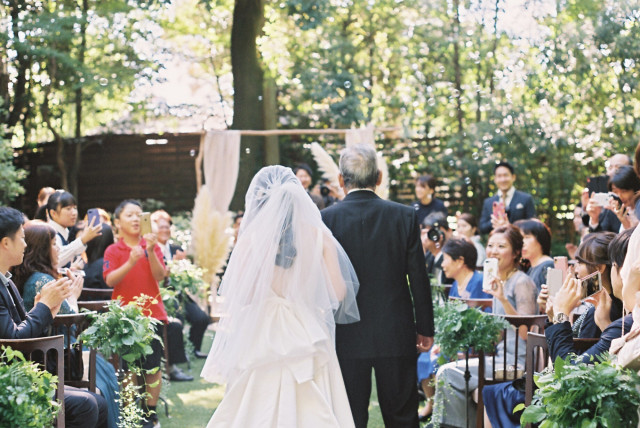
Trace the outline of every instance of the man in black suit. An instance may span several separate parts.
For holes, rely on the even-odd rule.
[[[65,277],[59,280],[45,284],[35,299],[35,305],[30,312],[26,313],[21,296],[10,278],[9,269],[22,263],[26,245],[23,226],[24,220],[22,213],[12,208],[0,207],[0,339],[20,339],[41,337],[58,312],[61,304],[72,292],[71,283],[69,279]],[[65,427],[107,427],[107,404],[103,397],[88,391],[64,386]]]
[[[511,224],[519,220],[534,218],[536,215],[533,197],[529,194],[515,189],[514,184],[516,177],[513,166],[507,162],[503,161],[496,164],[494,168],[494,182],[498,188],[498,192],[493,196],[485,199],[483,205],[479,227],[479,232],[483,234],[489,233],[495,228]],[[498,202],[503,202],[506,215],[494,215],[493,205]]]
[[[415,211],[413,208],[380,199],[374,192],[382,177],[377,168],[375,149],[358,144],[344,150],[340,159],[340,184],[347,195],[341,203],[321,211],[323,220],[343,247],[352,262],[360,284],[357,300],[361,320],[353,324],[340,324],[336,326],[336,348],[356,428],[366,428],[368,419],[368,409],[371,391],[371,369],[375,370],[377,392],[385,427],[418,427],[417,363],[417,351],[424,352],[432,346],[434,333],[431,294]]]

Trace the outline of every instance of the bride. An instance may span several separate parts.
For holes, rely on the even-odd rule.
[[[237,241],[220,287],[220,320],[211,349],[202,372],[202,377],[211,382],[227,383],[225,395],[207,427],[354,427],[353,421],[335,350],[334,339],[335,323],[350,323],[360,320],[355,298],[358,286],[354,270],[342,248],[324,225],[318,210],[290,169],[280,166],[269,166],[260,170],[252,180],[246,196],[246,208]]]

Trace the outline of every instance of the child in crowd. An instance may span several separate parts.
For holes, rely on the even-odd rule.
[[[125,304],[132,301],[143,293],[155,299],[147,303],[146,309],[152,317],[166,324],[168,319],[160,294],[158,282],[164,280],[165,270],[162,252],[157,243],[157,236],[153,233],[148,233],[141,237],[141,219],[142,209],[140,203],[134,200],[125,200],[119,204],[114,213],[115,225],[119,232],[119,240],[107,248],[104,255],[103,275],[108,286],[114,288],[113,298],[118,298]],[[154,427],[157,423],[157,416],[155,411],[161,388],[162,372],[159,370],[153,374],[146,374],[144,378],[147,392],[151,397],[147,399],[146,406],[151,413],[143,427]],[[142,369],[150,370],[160,366],[163,353],[162,343],[157,339],[152,342],[153,353],[146,356],[142,362]],[[162,325],[157,330],[158,337],[162,337]]]
[[[58,190],[49,197],[47,204],[47,212],[50,224],[56,232],[56,241],[60,249],[56,268],[68,267],[75,268],[70,264],[85,251],[87,243],[101,234],[101,225],[92,223],[87,226],[81,236],[69,242],[69,228],[75,226],[78,216],[77,205],[73,195],[63,190]]]

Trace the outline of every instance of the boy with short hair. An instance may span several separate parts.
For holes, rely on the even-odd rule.
[[[165,270],[162,252],[157,243],[157,236],[153,233],[148,233],[141,237],[141,221],[142,209],[140,203],[134,200],[125,200],[119,204],[114,213],[119,238],[118,242],[109,246],[105,251],[104,258],[103,276],[108,286],[114,288],[112,298],[119,298],[126,304],[142,294],[154,297],[154,302],[148,302],[145,308],[152,317],[166,324],[168,319],[160,294],[158,282],[164,280]],[[162,372],[159,370],[153,374],[144,375],[146,387],[146,392],[151,395],[146,404],[152,414],[143,427],[152,427],[157,425],[157,417],[155,411],[161,388]],[[145,357],[142,362],[142,369],[149,370],[159,367],[163,353],[162,344],[157,339],[152,342],[153,353]],[[160,337],[162,333],[160,326],[156,332]]]

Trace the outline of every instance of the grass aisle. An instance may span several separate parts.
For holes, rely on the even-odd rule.
[[[165,382],[162,389],[162,395],[169,404],[170,418],[166,418],[162,402],[158,403],[159,418],[162,428],[188,428],[205,427],[214,411],[222,399],[224,392],[224,387],[207,382],[199,376],[205,360],[192,358],[190,371],[185,363],[179,366],[186,372],[195,377],[194,381],[188,382],[173,382],[169,385]],[[381,415],[377,401],[377,395],[374,388],[370,407],[370,417],[368,428],[384,428]],[[205,335],[202,350],[208,350],[212,342],[213,332],[209,329]]]

